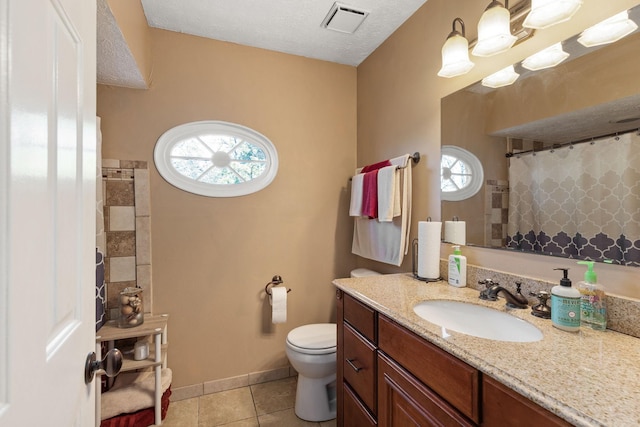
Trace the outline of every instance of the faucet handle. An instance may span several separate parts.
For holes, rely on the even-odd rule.
[[[516,288],[516,292],[517,294],[521,294],[521,289],[522,283],[517,281],[515,282]]]
[[[491,279],[485,279],[477,282],[479,283],[477,284],[483,284],[488,288],[492,287],[494,285],[499,285],[499,283],[495,282]]]

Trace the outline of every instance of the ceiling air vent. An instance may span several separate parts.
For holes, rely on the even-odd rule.
[[[356,9],[350,6],[335,2],[327,15],[323,21],[321,27],[344,33],[354,33],[364,20],[368,16],[369,12]]]

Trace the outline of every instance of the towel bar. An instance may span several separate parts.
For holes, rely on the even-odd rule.
[[[410,155],[409,154],[409,158],[414,162],[412,163],[417,164],[420,162],[421,156],[419,152],[415,152],[414,154]],[[406,166],[398,166],[397,169],[402,169],[406,168]],[[349,181],[352,181],[352,179],[350,176]]]

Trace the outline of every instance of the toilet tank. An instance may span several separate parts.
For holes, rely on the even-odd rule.
[[[355,269],[350,272],[350,277],[353,278],[372,276],[380,275],[381,274],[377,272],[369,269],[363,268],[357,268],[359,269]]]

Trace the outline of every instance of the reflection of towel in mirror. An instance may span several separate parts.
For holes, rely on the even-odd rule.
[[[398,171],[399,175],[401,214],[391,221],[387,222],[361,217],[354,218],[354,231],[352,247],[352,253],[370,259],[399,266],[401,265],[404,257],[408,250],[409,244],[408,236],[410,231],[412,183],[411,174],[411,163],[407,154],[390,160],[391,165],[404,168]]]

